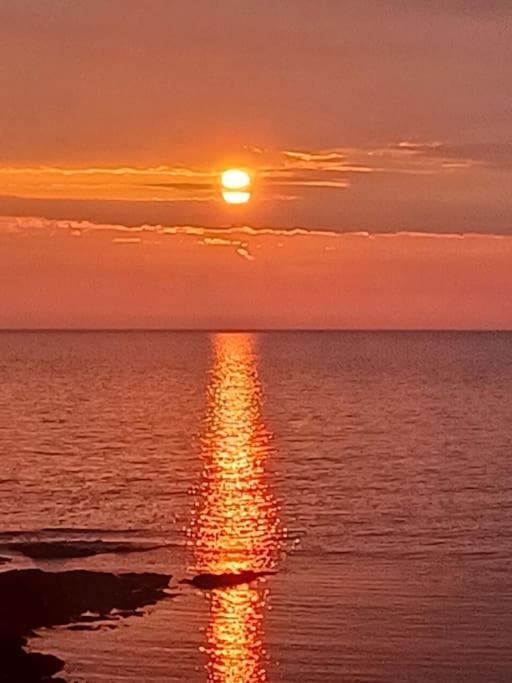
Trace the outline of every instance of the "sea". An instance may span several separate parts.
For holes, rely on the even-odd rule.
[[[66,663],[60,676],[70,683],[208,682],[213,683],[510,683],[512,679],[512,334],[495,332],[330,332],[7,331],[0,333],[0,554],[6,561],[1,571],[69,572],[76,569],[114,574],[153,572],[170,577],[166,596],[114,621],[102,619],[89,628],[71,628],[71,624],[39,629],[29,642],[30,650],[56,655]],[[81,557],[32,557],[23,550],[29,543],[88,544],[104,550]],[[240,582],[206,587],[193,577],[228,577],[241,576]]]

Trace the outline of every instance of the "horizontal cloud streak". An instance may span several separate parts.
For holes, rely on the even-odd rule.
[[[61,232],[66,232],[77,235],[107,232],[135,235],[183,236],[195,238],[201,238],[199,242],[206,245],[219,246],[246,244],[230,238],[235,236],[292,238],[297,237],[315,237],[342,241],[347,238],[384,239],[400,237],[443,240],[450,239],[512,240],[512,235],[477,233],[437,233],[402,231],[379,233],[357,230],[342,233],[327,229],[300,227],[290,228],[268,227],[256,227],[245,225],[227,227],[180,225],[173,226],[144,224],[137,226],[128,226],[120,224],[95,223],[87,221],[63,220],[53,220],[40,217],[14,217],[2,216],[0,220],[0,234],[24,236],[43,234],[51,236]],[[123,242],[132,238],[115,238]]]

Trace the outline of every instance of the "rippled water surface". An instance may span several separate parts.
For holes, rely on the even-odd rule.
[[[152,332],[24,333],[0,333],[0,556],[10,557],[9,569],[36,566],[52,572],[78,568],[116,572],[155,572],[172,575],[170,596],[133,617],[89,631],[60,628],[44,631],[33,647],[63,657],[66,680],[91,683],[118,681],[208,681],[217,683],[310,682],[506,682],[512,681],[512,335],[479,333],[299,333],[221,334]],[[96,540],[150,544],[154,550],[58,560],[31,559],[20,551],[27,541],[87,542]],[[204,573],[219,574],[246,571],[263,572],[263,578],[223,589],[200,591],[182,580]]]

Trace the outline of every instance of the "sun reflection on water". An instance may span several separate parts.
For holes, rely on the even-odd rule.
[[[279,553],[281,536],[277,503],[268,487],[265,463],[270,451],[270,435],[263,424],[260,410],[261,392],[257,372],[253,338],[249,335],[221,334],[214,337],[214,364],[208,389],[208,408],[202,443],[203,472],[197,507],[188,535],[193,547],[195,571],[217,574],[272,570],[276,565]],[[250,585],[246,584],[210,592],[210,614],[206,637],[207,668],[208,680],[212,683],[261,683],[267,680],[264,640],[264,611],[268,591],[262,582]]]

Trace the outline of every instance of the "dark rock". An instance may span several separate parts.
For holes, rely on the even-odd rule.
[[[19,542],[9,543],[7,547],[11,550],[18,552],[32,559],[43,559],[47,560],[80,558],[110,553],[122,554],[136,552],[143,552],[156,549],[163,547],[162,545],[147,545],[127,542],[101,541],[51,541]]]
[[[229,573],[217,574],[203,573],[198,575],[191,579],[185,579],[182,583],[188,583],[203,590],[208,590],[226,588],[252,582],[272,573],[270,572],[257,572],[249,570],[236,573]]]
[[[26,644],[26,638],[39,628],[78,623],[91,612],[97,615],[96,621],[106,618],[114,610],[120,610],[121,616],[129,616],[141,608],[165,598],[170,576],[153,573],[129,573],[117,575],[99,572],[75,571],[51,573],[35,569],[0,573],[0,683],[56,683],[63,679],[55,679],[54,675],[62,669],[64,663],[55,656],[27,652],[23,649]]]
[[[0,682],[5,683],[30,683],[49,682],[56,683],[63,680],[52,677],[63,668],[64,662],[56,656],[37,653],[28,653],[23,648],[27,642],[25,637],[4,638],[0,639]]]

